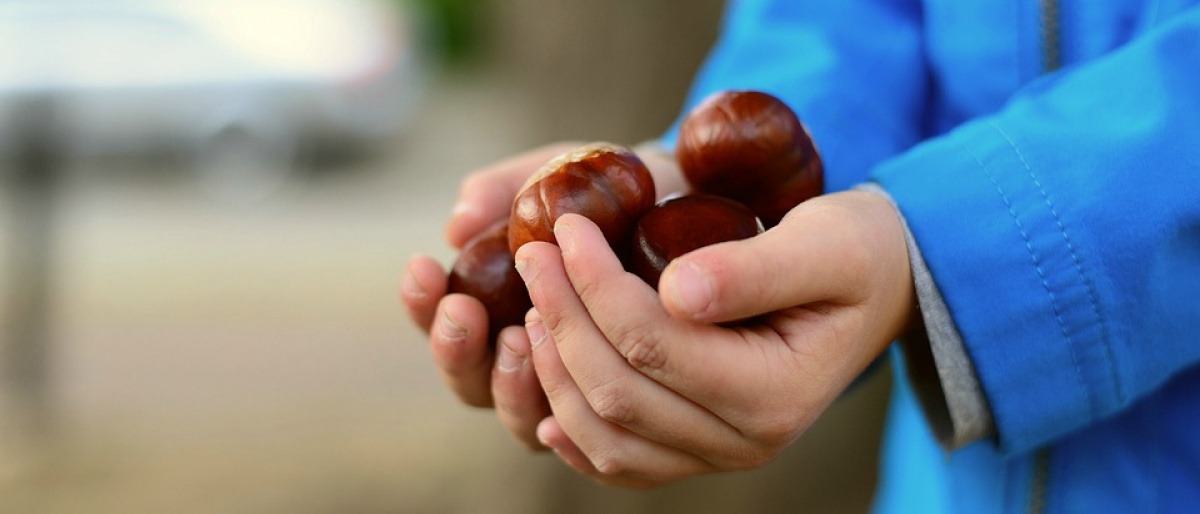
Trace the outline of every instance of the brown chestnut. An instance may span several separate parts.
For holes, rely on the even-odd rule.
[[[533,241],[555,242],[552,226],[560,216],[567,213],[578,213],[596,223],[612,247],[619,249],[619,243],[625,242],[635,220],[653,205],[656,197],[653,179],[644,163],[631,150],[608,143],[594,143],[565,153],[551,160],[529,179],[516,196],[511,213],[509,235],[509,248],[514,253],[524,244]]]
[[[691,111],[682,122],[676,148],[676,157],[686,179],[695,191],[728,197],[745,204],[760,217],[767,227],[775,226],[791,208],[808,199],[821,194],[824,186],[822,161],[806,128],[793,111],[781,100],[771,95],[755,91],[723,91],[711,95]]]
[[[467,242],[453,265],[449,275],[448,292],[468,294],[484,303],[488,317],[489,341],[494,345],[500,329],[512,325],[523,325],[526,313],[532,306],[528,291],[516,270],[512,253],[508,250],[508,221],[497,223]]]
[[[750,238],[762,232],[763,226],[751,210],[738,202],[713,195],[697,194],[665,200],[645,213],[636,223],[627,261],[631,271],[656,288],[662,272],[672,260],[696,249],[721,242]]]

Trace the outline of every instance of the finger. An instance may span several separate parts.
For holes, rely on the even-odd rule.
[[[589,476],[599,476],[599,473],[586,456],[570,439],[566,433],[552,416],[548,416],[539,422],[536,428],[536,436],[540,443],[553,451],[566,464],[582,474]]]
[[[538,437],[565,463],[578,472],[606,485],[642,489],[651,487],[662,483],[643,479],[604,475],[599,472],[580,448],[572,441],[553,416],[543,420],[537,427]]]
[[[591,407],[601,418],[649,439],[700,457],[720,468],[740,467],[755,451],[735,428],[710,411],[638,371],[609,341],[609,336],[621,340],[620,347],[663,347],[650,341],[673,336],[690,339],[694,328],[671,318],[662,310],[653,291],[637,277],[625,272],[595,225],[581,216],[565,216],[555,226],[565,269],[555,269],[553,259],[547,259],[535,289],[554,335],[559,335],[557,348],[564,364]],[[655,359],[631,350],[639,363]],[[600,326],[613,327],[606,333]],[[613,304],[624,308],[612,310]]]
[[[513,200],[519,189],[531,175],[550,159],[575,147],[578,143],[556,143],[531,150],[501,161],[469,175],[463,182],[446,231],[447,239],[453,247],[460,248],[472,237],[496,222],[509,216]]]
[[[713,471],[710,464],[694,456],[649,440],[602,419],[593,411],[565,368],[558,354],[555,336],[543,330],[538,334],[535,315],[529,330],[533,347],[533,360],[542,388],[546,392],[554,417],[571,440],[585,454],[600,478],[659,483]]]
[[[549,405],[542,391],[530,358],[530,343],[524,327],[507,327],[500,332],[491,382],[492,394],[497,414],[503,425],[521,442],[532,450],[544,450],[548,448],[538,441],[536,430],[539,422],[551,414]]]
[[[519,250],[517,260],[526,260],[523,273],[535,304],[554,336],[571,344],[560,344],[560,352],[572,361],[571,369],[582,387],[588,387],[598,404],[613,390],[618,396],[636,391],[644,402],[648,389],[614,382],[598,371],[595,378],[587,374],[594,365],[587,362],[600,354],[594,347],[577,347],[589,329],[580,319],[593,324],[628,365],[673,392],[699,405],[732,427],[745,427],[761,410],[756,407],[786,398],[762,398],[758,388],[745,386],[754,379],[790,375],[791,370],[780,368],[793,359],[791,347],[774,331],[767,329],[729,329],[709,324],[682,321],[666,314],[653,291],[635,276],[624,272],[594,223],[580,216],[564,215],[556,225],[556,236],[562,251],[559,255],[550,244],[529,244]],[[737,467],[739,462],[756,459],[755,449],[729,443],[728,435],[705,423],[693,434],[669,433],[670,416],[682,416],[681,406],[655,413],[663,398],[651,408],[623,413],[634,400],[599,410],[613,412],[608,416],[688,448],[711,446],[715,463]],[[699,423],[700,417],[682,418]]]
[[[850,214],[835,206],[817,199],[798,206],[776,227],[752,238],[709,246],[687,254],[670,263],[663,273],[658,286],[662,303],[671,314],[682,319],[710,322],[723,322],[743,319],[789,307],[817,302],[850,303],[860,299],[860,281],[865,272],[867,258],[854,230],[841,230]]]
[[[488,338],[486,309],[477,299],[461,294],[452,294],[444,297],[441,301],[430,332],[430,345],[433,358],[446,384],[466,404],[478,407],[490,407],[492,403],[490,380],[493,353]]]
[[[401,279],[399,287],[399,294],[411,319],[423,331],[428,333],[432,324],[439,302],[445,294],[447,286],[447,275],[440,265],[433,258],[423,255],[415,255],[410,260],[407,269]]]

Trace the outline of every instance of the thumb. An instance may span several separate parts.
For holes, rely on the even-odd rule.
[[[722,322],[742,319],[786,308],[818,302],[853,303],[863,299],[867,272],[871,263],[870,238],[859,218],[861,214],[834,195],[813,199],[793,209],[779,225],[753,238],[723,243],[699,249],[675,260],[665,269],[659,283],[660,299],[674,317],[706,322]]]

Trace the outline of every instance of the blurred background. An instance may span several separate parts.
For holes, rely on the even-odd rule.
[[[646,493],[608,489],[577,476],[551,457],[524,452],[487,412],[463,407],[441,386],[421,334],[409,324],[393,291],[409,255],[428,252],[449,265],[455,255],[440,235],[459,182],[469,171],[517,151],[558,139],[601,139],[630,144],[654,137],[675,119],[691,76],[716,36],[721,0],[253,0],[0,1],[0,512],[344,513],[863,512],[870,504],[888,378],[885,370],[851,393],[779,460],[754,472],[697,478]]]

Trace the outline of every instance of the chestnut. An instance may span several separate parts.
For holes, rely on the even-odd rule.
[[[565,213],[581,214],[596,223],[612,247],[619,249],[619,244],[625,242],[635,220],[655,203],[655,189],[652,177],[644,163],[631,151],[623,147],[607,143],[594,143],[567,152],[551,160],[530,178],[516,195],[511,213],[509,233],[509,249],[514,253],[524,244],[533,241],[555,242],[553,227],[556,220]]]
[[[504,220],[495,224],[468,241],[454,263],[449,275],[447,292],[452,293],[461,293],[474,297],[484,304],[488,316],[489,340],[494,346],[501,328],[513,325],[523,325],[525,316],[532,305],[527,289],[515,268],[514,258],[508,247],[508,221]]]
[[[808,199],[821,194],[824,186],[822,161],[806,128],[793,111],[781,100],[766,93],[754,91],[725,91],[712,94],[687,114],[681,125],[676,148],[676,158],[688,183],[695,191],[728,197],[745,204],[760,217],[767,227],[775,226],[791,208]]]
[[[626,260],[629,270],[656,288],[662,272],[672,260],[696,249],[721,242],[750,238],[762,232],[763,226],[751,210],[738,202],[722,197],[702,193],[665,200],[646,212],[635,225],[632,243]]]

